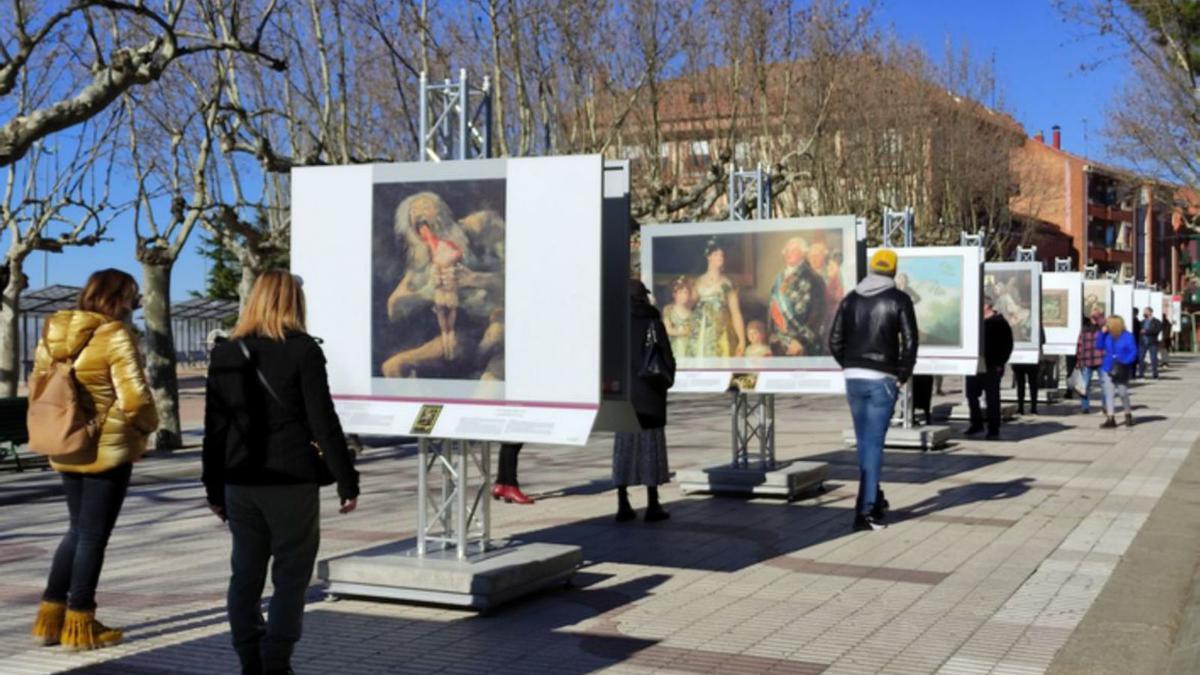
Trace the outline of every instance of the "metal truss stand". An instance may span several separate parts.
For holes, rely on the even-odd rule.
[[[445,159],[460,160],[491,157],[492,100],[489,79],[485,77],[481,87],[471,86],[465,69],[460,69],[458,82],[447,79],[440,83],[430,83],[425,72],[420,74],[419,135],[421,144],[419,161],[441,161]]]
[[[1037,262],[1037,246],[1032,246],[1030,247],[1017,247],[1015,253],[1015,262]]]
[[[884,444],[886,448],[905,449],[914,449],[924,451],[939,449],[946,446],[952,431],[950,427],[941,425],[918,425],[915,420],[915,412],[912,388],[913,384],[911,379],[899,390],[896,406]],[[843,432],[843,439],[848,447],[856,447],[856,436],[853,428]]]
[[[882,247],[886,248],[909,247],[913,246],[913,235],[915,220],[915,215],[912,207],[907,207],[899,212],[888,209],[883,210],[882,227],[883,236],[882,241]]]
[[[1056,273],[1061,272],[1071,272],[1073,266],[1071,257],[1056,257],[1054,261],[1054,270]]]
[[[731,170],[728,190],[729,220],[767,219],[771,217],[772,207],[770,176],[760,163],[755,170]]]
[[[583,563],[580,546],[491,540],[491,442],[422,438],[419,443],[417,538],[398,541],[364,551],[320,561],[317,571],[331,595],[361,597],[455,606],[483,610],[550,586],[567,583]]]
[[[1084,266],[1084,278],[1087,280],[1095,280],[1100,278],[1099,275],[1098,266],[1095,264]]]
[[[697,493],[734,494],[782,497],[791,500],[814,489],[820,490],[827,475],[828,464],[819,462],[797,461],[782,463],[777,462],[775,451],[775,398],[773,394],[760,394],[737,392],[734,396],[732,407],[732,459],[730,463],[699,469],[679,470],[676,475],[684,494]]]

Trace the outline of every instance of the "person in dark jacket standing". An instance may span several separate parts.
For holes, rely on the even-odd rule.
[[[291,673],[290,656],[301,634],[305,595],[310,582],[319,545],[319,486],[336,482],[343,515],[357,507],[359,479],[329,392],[324,356],[318,341],[305,332],[305,300],[299,279],[284,270],[264,272],[256,282],[230,339],[213,348],[207,380],[202,479],[211,510],[229,525],[233,540],[227,607],[233,642],[245,673]],[[265,624],[259,607],[268,564],[273,557],[271,572],[274,590]]]
[[[650,303],[648,290],[640,280],[631,279],[629,283],[632,316],[630,353],[634,375],[631,379],[631,401],[642,430],[635,432],[616,432],[614,440],[613,463],[613,481],[618,491],[618,511],[615,520],[623,522],[635,519],[637,514],[629,502],[628,485],[643,485],[647,486],[648,504],[644,518],[648,522],[662,521],[670,517],[659,501],[658,487],[670,480],[665,429],[667,418],[667,393],[675,374],[675,361],[659,311]],[[647,337],[653,328],[657,336],[656,342],[667,377],[644,377],[638,375],[647,357]]]
[[[881,249],[872,256],[868,274],[839,304],[830,332],[830,351],[843,371],[846,381],[847,398],[854,423],[860,480],[853,528],[858,531],[883,529],[888,506],[880,485],[884,443],[899,389],[912,375],[918,348],[918,330],[912,298],[896,287],[897,256],[892,250]]]
[[[1145,307],[1141,326],[1140,337],[1138,342],[1139,350],[1137,362],[1137,378],[1144,379],[1146,375],[1146,361],[1148,356],[1151,366],[1151,374],[1154,379],[1158,379],[1158,361],[1160,336],[1162,331],[1162,324],[1154,315],[1152,308]]]
[[[1011,328],[1003,316],[995,311],[991,299],[986,298],[983,305],[983,345],[985,368],[983,372],[966,378],[967,397],[970,410],[970,426],[965,433],[974,434],[983,431],[983,414],[980,408],[979,399],[980,393],[985,396],[987,408],[987,438],[992,439],[998,438],[1001,421],[1000,385],[1005,367],[1012,353],[1014,342]]]

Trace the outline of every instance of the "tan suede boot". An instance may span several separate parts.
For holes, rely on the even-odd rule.
[[[39,605],[38,611],[31,632],[32,636],[42,644],[48,646],[58,644],[60,639],[64,623],[66,611],[66,604],[62,602],[42,601]]]
[[[122,630],[107,627],[95,619],[95,611],[87,611],[67,610],[60,641],[63,647],[74,650],[87,650],[113,646],[120,643],[123,637]]]

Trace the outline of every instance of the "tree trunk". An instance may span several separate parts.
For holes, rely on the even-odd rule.
[[[147,336],[146,360],[150,385],[160,419],[160,425],[156,435],[156,448],[162,452],[182,448],[182,440],[179,407],[177,365],[170,311],[170,285],[173,262],[142,261],[143,279],[143,315]]]
[[[19,332],[19,303],[23,282],[23,258],[8,258],[5,264],[7,277],[0,292],[0,397],[13,397],[17,395],[21,371],[20,354],[20,347],[24,337]]]
[[[242,256],[239,262],[241,273],[238,289],[239,303],[239,310],[244,309],[246,303],[258,277],[258,269],[257,260],[251,256]]]

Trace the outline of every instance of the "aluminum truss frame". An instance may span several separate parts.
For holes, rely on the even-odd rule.
[[[491,531],[490,491],[492,486],[490,442],[447,439],[421,438],[419,445],[417,556],[423,557],[432,552],[453,552],[460,561],[472,555],[485,553],[490,547]],[[432,474],[440,474],[440,486],[431,485]]]
[[[479,87],[472,86],[464,69],[460,69],[457,82],[448,78],[439,83],[430,83],[424,71],[420,75],[419,124],[420,152],[419,161],[441,161],[449,159],[461,160],[492,157],[492,98],[490,81],[486,76]]]
[[[772,211],[770,176],[760,163],[755,170],[739,170],[735,169],[730,172],[728,190],[729,220],[747,220],[753,218],[766,219],[771,217]],[[751,197],[754,201],[752,210],[750,202]]]
[[[775,449],[775,396],[771,394],[758,394],[739,392],[734,395],[732,410],[732,467],[738,469],[748,469],[755,468],[765,471],[773,471],[777,468]],[[753,464],[757,455],[757,467]]]

